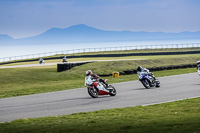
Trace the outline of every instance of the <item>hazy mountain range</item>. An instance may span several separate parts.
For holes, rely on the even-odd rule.
[[[82,24],[78,25],[75,25],[64,29],[58,28],[53,28],[39,35],[31,37],[19,39],[14,39],[11,37],[7,35],[0,34],[0,44],[48,44],[69,43],[93,42],[122,41],[130,41],[149,40],[175,40],[180,39],[178,40],[184,39],[182,40],[191,39],[200,39],[200,31],[196,32],[188,32],[174,33],[154,32],[146,32],[140,31],[142,32],[122,31],[107,31],[98,29]]]

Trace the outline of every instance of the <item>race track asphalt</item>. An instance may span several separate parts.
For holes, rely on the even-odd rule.
[[[158,78],[161,83],[161,87],[157,88],[145,89],[142,84],[138,81],[133,81],[113,84],[117,91],[117,95],[113,97],[109,96],[101,96],[98,98],[91,98],[88,94],[86,88],[81,88],[63,91],[52,92],[48,93],[38,94],[23,96],[7,98],[0,99],[0,122],[5,122],[25,118],[33,118],[49,116],[53,116],[64,115],[81,112],[85,112],[106,109],[117,108],[130,107],[140,105],[146,105],[167,102],[185,99],[189,98],[200,97],[200,77],[195,72],[190,74],[185,74]]]

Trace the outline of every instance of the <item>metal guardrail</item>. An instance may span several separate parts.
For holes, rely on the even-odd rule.
[[[197,67],[197,64],[185,64],[181,65],[177,65],[163,66],[158,67],[146,68],[148,69],[152,72],[157,71],[169,70],[178,69],[190,68],[194,68]],[[131,70],[128,70],[120,72],[119,73],[120,75],[124,75],[137,74],[137,70],[135,69]],[[110,74],[99,74],[99,76],[104,77],[108,76],[112,76],[111,72]]]
[[[191,48],[200,47],[200,43],[187,43],[185,44],[163,44],[149,45],[145,45],[127,46],[123,46],[111,47],[93,48],[76,49],[68,50],[59,51],[49,52],[41,53],[26,55],[15,56],[7,57],[0,58],[0,62],[12,61],[17,60],[27,59],[38,58],[50,56],[62,54],[63,55],[78,53],[93,52],[110,51],[130,50],[143,49],[157,49],[174,48]]]

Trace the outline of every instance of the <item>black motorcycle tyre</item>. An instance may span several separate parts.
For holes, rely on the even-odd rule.
[[[97,98],[98,96],[98,90],[95,88],[92,89],[88,87],[87,90],[88,88],[88,94],[93,98]],[[94,91],[96,91],[96,95],[95,92]]]
[[[110,90],[109,95],[111,96],[115,96],[116,94],[116,89],[111,85],[109,85],[109,88],[112,88],[112,90]]]
[[[147,79],[147,83],[146,84],[145,80],[141,80],[141,81],[143,85],[146,89],[150,89],[150,84],[148,80]]]

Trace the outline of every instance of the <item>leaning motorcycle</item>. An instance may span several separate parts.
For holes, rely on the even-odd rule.
[[[199,66],[197,72],[199,75],[200,77],[200,68]]]
[[[150,87],[160,87],[160,83],[158,79],[156,79],[148,74],[149,73],[143,72],[141,72],[139,76],[139,81],[141,81],[141,82],[146,89],[150,89]]]
[[[197,72],[199,75],[200,77],[200,61],[197,61]]]
[[[96,98],[100,95],[106,95],[115,96],[116,94],[116,90],[112,85],[108,85],[108,87],[102,82],[99,81],[99,79],[92,78],[89,76],[88,75],[85,79],[85,84],[87,88],[88,92],[88,93],[92,98]],[[106,79],[106,80],[103,81],[107,83],[107,81],[109,80]]]

